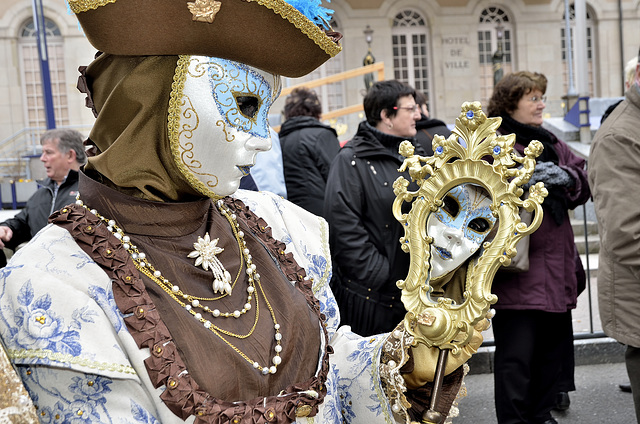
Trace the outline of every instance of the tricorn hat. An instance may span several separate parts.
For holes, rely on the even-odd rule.
[[[223,58],[243,63],[276,74],[292,77],[299,77],[307,74],[341,51],[339,41],[342,35],[327,28],[328,10],[319,6],[320,0],[295,1],[306,7],[300,7],[303,13],[286,0],[68,0],[70,7],[77,17],[90,43],[100,51],[117,55],[199,55]]]

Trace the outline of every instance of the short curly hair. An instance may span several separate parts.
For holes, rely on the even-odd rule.
[[[310,116],[319,119],[322,112],[322,107],[319,99],[315,91],[309,89],[304,87],[301,87],[293,90],[290,95],[286,98],[284,109],[284,115],[285,119],[297,116]]]
[[[521,71],[505,75],[495,86],[487,108],[487,116],[500,116],[511,115],[516,109],[521,98],[536,89],[540,90],[543,94],[546,92],[547,84],[547,78],[541,73],[525,71]]]

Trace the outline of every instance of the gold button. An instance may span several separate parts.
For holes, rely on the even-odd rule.
[[[276,419],[276,414],[274,408],[268,408],[263,414],[267,422],[274,422]]]
[[[153,349],[152,351],[155,357],[161,357],[163,352],[163,347],[158,344],[156,344]]]
[[[304,404],[297,407],[295,412],[297,417],[308,417],[312,410],[312,407],[309,405]]]

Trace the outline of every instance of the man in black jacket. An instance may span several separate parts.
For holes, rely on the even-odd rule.
[[[0,223],[0,248],[14,249],[21,244],[28,241],[41,229],[47,225],[50,214],[64,206],[74,202],[78,189],[78,171],[80,167],[87,160],[83,144],[83,136],[78,132],[71,129],[54,129],[46,132],[41,136],[42,154],[40,158],[46,170],[47,178],[39,183],[39,189],[29,198],[25,207],[15,217]],[[6,260],[2,254],[0,260],[2,266],[6,265]]]

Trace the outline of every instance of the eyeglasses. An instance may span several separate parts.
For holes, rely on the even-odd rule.
[[[528,99],[528,100],[534,103],[541,102],[546,103],[547,99],[547,96],[534,96]]]
[[[395,106],[392,108],[395,110],[403,109],[411,112],[414,113],[418,110],[419,105],[417,104],[415,104],[411,106],[405,106],[401,107]]]

